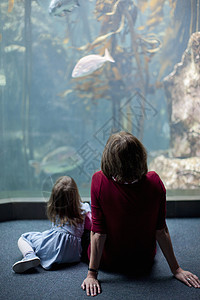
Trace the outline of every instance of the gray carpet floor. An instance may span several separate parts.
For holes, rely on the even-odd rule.
[[[46,271],[39,267],[34,271],[24,274],[15,274],[12,270],[12,264],[22,258],[17,246],[17,240],[22,233],[30,231],[43,231],[49,228],[50,223],[46,220],[31,220],[26,221],[12,221],[0,223],[0,300],[7,300],[13,299],[18,300],[37,300],[44,299],[52,300],[56,299],[67,300],[89,299],[80,286],[87,273],[87,264],[82,262],[78,264],[70,266],[65,265],[53,271]],[[190,288],[177,280],[171,275],[169,268],[158,246],[158,251],[156,257],[154,266],[150,275],[138,278],[127,276],[123,274],[111,273],[103,271],[99,271],[99,277],[102,287],[102,294],[98,295],[96,299],[114,300],[129,299],[154,300],[159,299],[186,300],[200,300],[200,289]],[[168,219],[167,221],[177,259],[182,268],[186,269],[194,273],[200,277],[200,219]]]

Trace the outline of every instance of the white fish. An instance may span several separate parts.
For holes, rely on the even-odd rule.
[[[49,13],[50,15],[59,16],[65,16],[67,13],[72,11],[74,7],[78,7],[79,5],[78,0],[53,0],[50,2],[49,9]]]
[[[89,55],[84,57],[79,60],[74,68],[72,73],[72,77],[75,78],[84,76],[88,75],[92,73],[101,67],[106,61],[115,62],[114,60],[109,53],[108,49],[106,47],[105,51],[105,55],[104,56],[96,55]]]

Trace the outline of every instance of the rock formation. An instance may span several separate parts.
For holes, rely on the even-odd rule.
[[[173,72],[164,78],[164,86],[167,98],[170,127],[170,157],[158,156],[150,165],[150,169],[154,169],[158,172],[165,183],[168,189],[188,189],[200,187],[200,31],[192,34],[189,41],[188,46],[182,57],[181,62],[175,65]]]

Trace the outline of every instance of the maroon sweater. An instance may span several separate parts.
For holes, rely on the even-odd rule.
[[[154,172],[149,172],[139,181],[132,184],[120,184],[112,179],[108,179],[100,170],[93,175],[91,187],[92,231],[99,233],[106,233],[107,237],[104,248],[101,261],[102,266],[114,269],[129,269],[135,267],[144,267],[152,264],[156,251],[156,241],[155,234],[157,229],[163,229],[166,225],[165,221],[166,211],[166,190],[159,176]]]

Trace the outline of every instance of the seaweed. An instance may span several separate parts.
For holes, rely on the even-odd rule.
[[[166,1],[150,0],[135,1],[113,0],[101,1],[103,0],[96,0],[94,10],[94,15],[99,24],[99,33],[95,38],[93,33],[91,18],[86,17],[84,5],[79,14],[81,23],[86,24],[83,32],[87,42],[77,47],[73,39],[77,34],[79,27],[76,21],[72,30],[72,24],[67,20],[68,32],[69,32],[68,41],[71,40],[76,56],[80,57],[79,53],[80,51],[82,56],[94,53],[104,54],[105,48],[108,48],[110,52],[116,61],[115,66],[105,66],[91,75],[78,79],[73,80],[74,88],[78,97],[88,99],[86,102],[88,110],[89,98],[91,103],[96,104],[97,100],[106,99],[112,103],[112,116],[113,120],[120,120],[124,118],[116,113],[122,102],[139,90],[141,95],[140,112],[141,110],[137,128],[128,128],[133,132],[142,140],[143,139],[145,122],[145,102],[141,99],[146,99],[148,95],[163,87],[162,82],[162,78],[170,71],[181,55],[191,33],[199,27],[199,0],[191,1],[169,0],[168,3],[170,14],[167,22],[164,12],[166,8]],[[160,67],[154,81],[150,78],[149,71],[149,67],[155,60],[159,61]],[[144,21],[142,26],[137,27],[139,17],[143,17]],[[131,118],[135,118],[129,114],[127,117],[131,125]],[[184,13],[188,18],[182,18]],[[68,71],[71,72],[71,65]],[[113,132],[115,127],[113,123]]]

